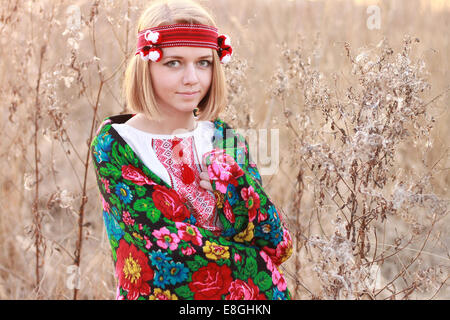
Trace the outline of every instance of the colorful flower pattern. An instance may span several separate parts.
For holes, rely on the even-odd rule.
[[[102,203],[104,222],[111,246],[118,284],[117,299],[175,300],[180,299],[243,299],[247,300],[262,299],[291,299],[286,281],[278,266],[292,255],[292,240],[275,207],[262,188],[262,180],[255,165],[250,160],[247,142],[218,117],[214,122],[213,150],[204,156],[216,199],[216,208],[224,229],[220,237],[198,226],[185,199],[148,168],[110,124],[124,122],[130,118],[130,114],[107,117],[103,122],[91,144],[91,153]],[[224,148],[231,145],[237,148]]]

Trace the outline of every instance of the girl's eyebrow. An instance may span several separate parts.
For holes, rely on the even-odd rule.
[[[184,59],[184,57],[178,56],[167,56],[164,58],[171,58]],[[200,57],[198,59],[208,58],[212,58],[212,55],[208,55]]]

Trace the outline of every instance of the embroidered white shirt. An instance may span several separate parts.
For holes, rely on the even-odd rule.
[[[223,226],[217,218],[215,210],[215,198],[213,193],[199,186],[198,182],[186,185],[180,180],[180,165],[178,165],[172,155],[171,142],[175,137],[182,139],[182,143],[184,154],[187,158],[189,165],[194,171],[197,178],[200,171],[205,170],[201,162],[204,154],[213,149],[212,139],[214,132],[214,124],[209,121],[197,121],[197,127],[192,131],[167,135],[149,133],[135,128],[124,123],[120,124],[112,124],[113,127],[121,136],[149,169],[162,179],[188,201],[192,209],[197,213],[195,216],[201,226],[209,230],[219,232]]]

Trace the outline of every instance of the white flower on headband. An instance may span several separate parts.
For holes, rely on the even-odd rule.
[[[154,62],[156,62],[160,60],[161,55],[159,51],[157,50],[150,50],[150,52],[148,54],[148,59],[149,59]]]
[[[152,42],[154,44],[158,43],[160,39],[160,35],[159,32],[154,32],[150,30],[147,30],[144,35],[145,39],[148,41]]]
[[[149,59],[149,54],[144,54],[144,52],[142,51],[139,52],[141,58],[142,58],[143,61],[148,61]]]
[[[221,63],[225,64],[229,62],[231,59],[232,54],[233,50],[231,46],[231,40],[229,36],[224,34],[223,34],[218,37],[218,52]]]
[[[147,61],[152,60],[150,61],[156,62],[160,61],[162,57],[162,50],[159,48],[154,48],[156,47],[148,49],[147,49],[139,51],[140,57],[141,57],[143,61]]]
[[[221,63],[226,64],[231,60],[231,55],[229,54],[224,55],[221,59]]]
[[[231,46],[231,40],[229,36],[228,35],[224,35],[225,39],[224,40],[224,44],[227,46]]]

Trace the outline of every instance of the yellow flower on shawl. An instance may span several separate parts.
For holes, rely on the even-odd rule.
[[[139,238],[137,239],[143,240],[143,237],[137,233],[135,232],[133,232],[133,236],[136,238]]]
[[[214,193],[216,201],[216,205],[219,209],[223,208],[224,200],[224,196],[220,191],[216,190],[214,190]]]
[[[212,260],[225,259],[229,259],[230,255],[228,246],[223,246],[213,242],[206,241],[206,245],[203,247],[203,251],[206,255],[206,257]]]
[[[153,293],[154,294],[150,295],[149,300],[178,300],[178,298],[175,294],[171,294],[170,291],[170,290],[161,291],[163,290],[160,288],[155,288]]]
[[[251,222],[249,222],[247,228],[240,233],[234,236],[234,240],[237,242],[251,241],[253,239],[254,235],[254,224]]]

